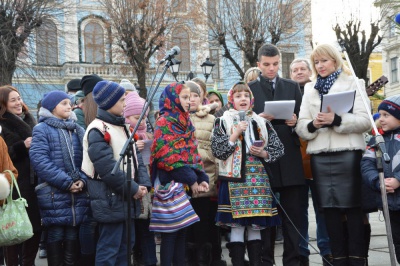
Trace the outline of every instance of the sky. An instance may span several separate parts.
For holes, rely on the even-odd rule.
[[[318,44],[325,43],[336,44],[336,39],[335,34],[332,28],[338,22],[343,24],[350,19],[352,15],[358,18],[361,18],[362,23],[360,28],[365,28],[367,34],[368,34],[371,21],[375,21],[378,16],[377,14],[377,10],[373,5],[373,0],[312,0],[312,21],[313,43]]]

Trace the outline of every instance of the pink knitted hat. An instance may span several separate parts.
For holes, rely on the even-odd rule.
[[[125,103],[126,101],[126,106],[124,110],[124,117],[126,118],[133,115],[140,115],[142,112],[143,108],[145,104],[145,100],[139,96],[140,95],[136,92],[132,92],[126,95]],[[147,108],[146,115],[148,115],[149,110]]]

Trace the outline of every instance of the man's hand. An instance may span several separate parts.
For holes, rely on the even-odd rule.
[[[266,114],[262,112],[262,113],[259,114],[259,116],[263,118],[269,120],[267,121],[271,121],[274,120],[274,116],[272,115]]]
[[[285,120],[285,124],[288,126],[293,127],[296,125],[297,121],[297,115],[295,114],[294,113],[291,120]]]

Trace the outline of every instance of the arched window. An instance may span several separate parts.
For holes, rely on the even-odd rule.
[[[36,36],[36,44],[37,64],[42,65],[58,65],[58,51],[57,28],[55,23],[49,20],[45,20],[42,25],[38,28]]]
[[[181,50],[180,54],[176,57],[177,59],[181,61],[180,67],[180,71],[190,71],[190,44],[189,35],[185,29],[181,28],[177,28],[173,31],[172,38],[172,42],[173,46],[178,46]]]
[[[105,59],[105,55],[104,34],[103,28],[98,23],[90,22],[85,26],[84,31],[84,40],[85,58],[85,62],[96,63],[104,63]]]

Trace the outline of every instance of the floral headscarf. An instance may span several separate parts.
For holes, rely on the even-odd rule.
[[[237,110],[235,106],[234,105],[234,97],[233,99],[234,92],[234,88],[238,85],[244,85],[248,87],[246,83],[242,82],[238,82],[228,91],[227,96],[228,103],[227,104],[229,108],[230,109],[234,108],[233,109]],[[254,97],[249,87],[248,90],[249,94],[250,92],[250,107],[246,114],[251,116],[252,114],[252,110],[254,106]]]
[[[190,119],[189,112],[185,112],[179,100],[179,94],[184,87],[182,83],[172,83],[165,88],[160,98],[159,102],[160,116],[156,123],[154,134],[154,141],[151,147],[151,155],[150,162],[151,164],[155,163],[157,168],[169,171],[184,166],[188,166],[195,169],[203,170],[203,165],[197,149],[197,141],[194,137],[194,131],[195,129]]]

